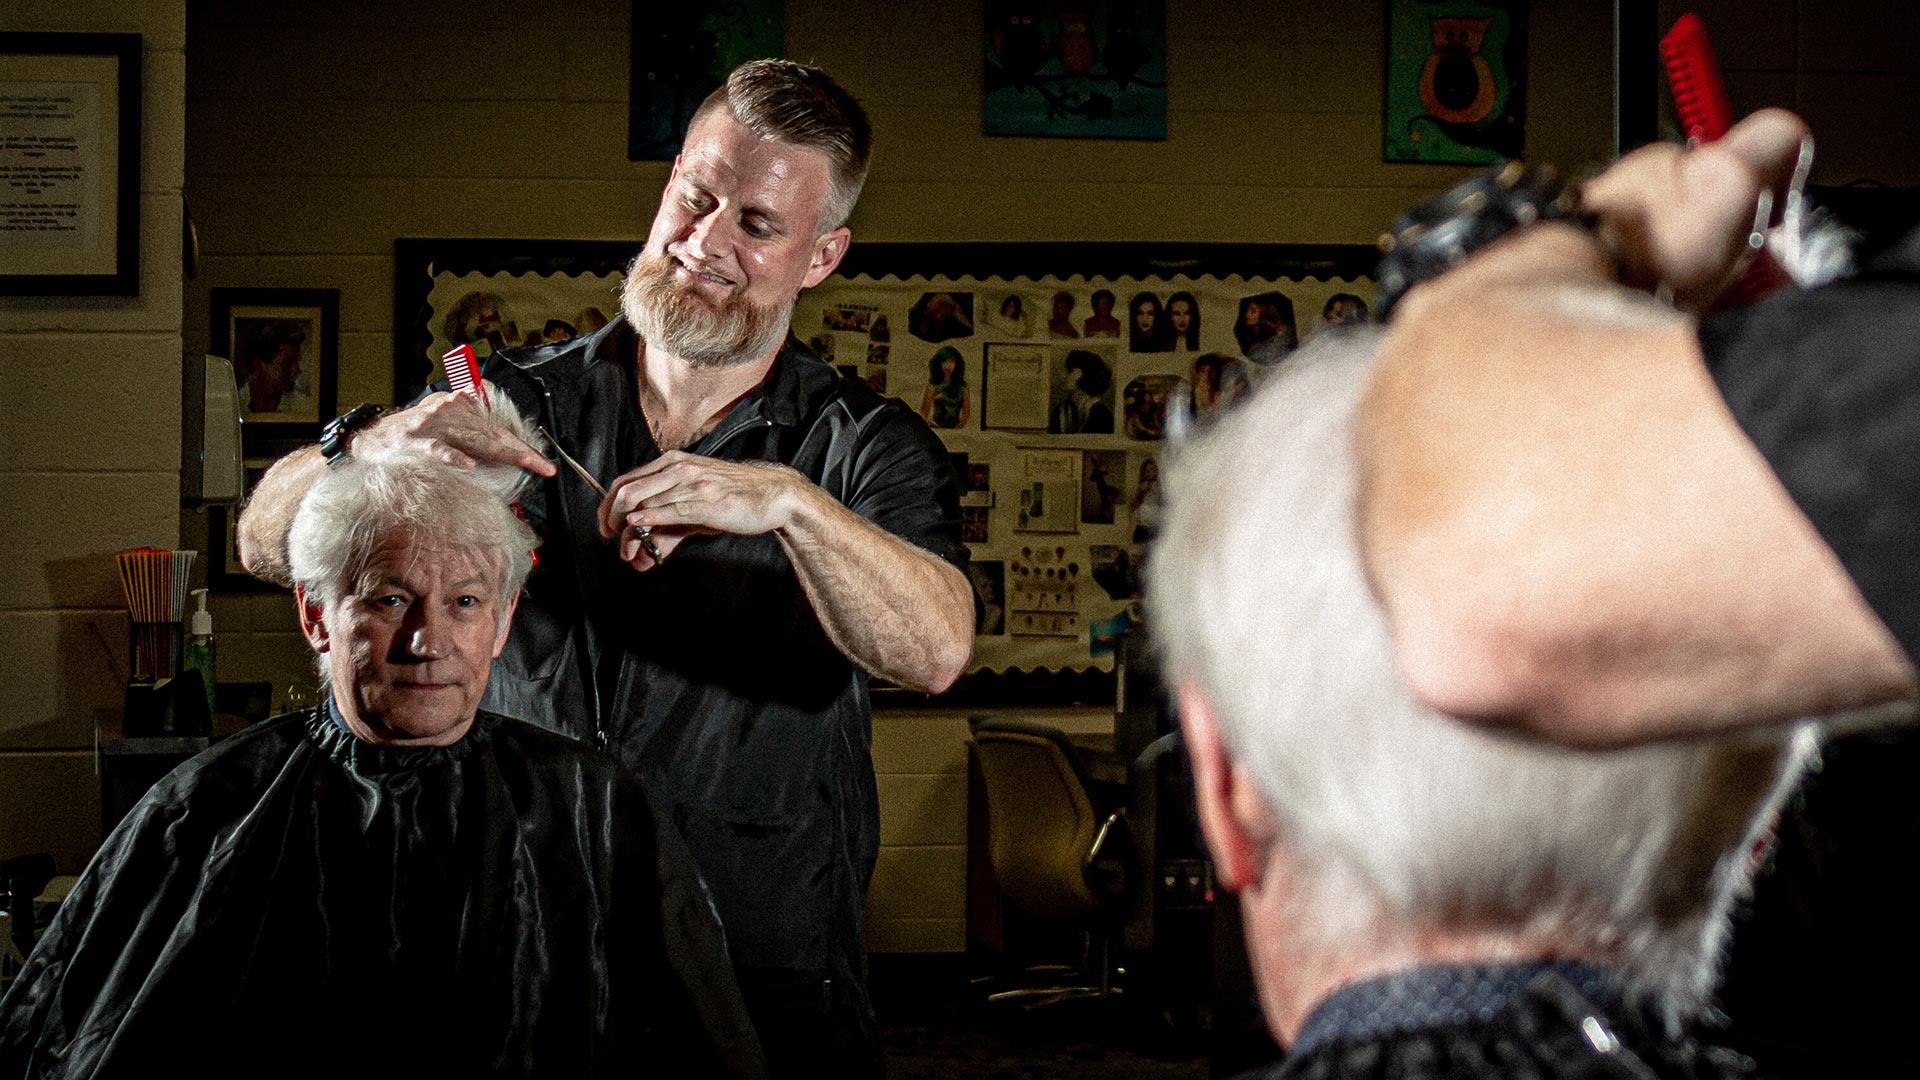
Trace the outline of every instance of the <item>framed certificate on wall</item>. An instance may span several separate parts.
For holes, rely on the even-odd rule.
[[[138,291],[141,101],[141,35],[135,34],[0,33],[0,268],[0,295],[136,295]]]

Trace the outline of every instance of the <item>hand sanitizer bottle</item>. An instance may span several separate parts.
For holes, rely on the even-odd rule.
[[[207,607],[208,589],[194,589],[191,594],[197,599],[197,609],[192,613],[184,653],[183,669],[198,672],[202,680],[207,701],[209,719],[215,714],[215,647],[211,617]]]

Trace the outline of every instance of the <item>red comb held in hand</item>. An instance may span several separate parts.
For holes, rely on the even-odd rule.
[[[443,355],[443,365],[451,392],[471,391],[479,400],[484,409],[491,410],[490,402],[479,369],[479,362],[470,344],[459,344]],[[512,509],[517,517],[525,520],[525,514],[519,501],[512,502]],[[530,555],[533,567],[539,566],[539,557],[536,549]]]
[[[1732,112],[1721,75],[1703,21],[1691,12],[1682,14],[1660,42],[1659,46],[1679,121],[1690,146],[1711,142],[1726,136],[1732,125]],[[1739,307],[1751,304],[1789,281],[1786,274],[1761,246],[1738,281],[1719,301],[1715,307]],[[1761,236],[1767,222],[1758,220],[1754,236]]]
[[[1682,14],[1660,42],[1660,50],[1679,119],[1688,142],[1694,144],[1713,141],[1724,136],[1732,126],[1732,115],[1722,78],[1703,22],[1693,13]]]

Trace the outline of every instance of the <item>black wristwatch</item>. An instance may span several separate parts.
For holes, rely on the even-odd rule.
[[[1377,316],[1384,320],[1408,290],[1451,269],[1472,253],[1518,228],[1545,220],[1587,220],[1579,214],[1575,194],[1551,167],[1512,161],[1485,171],[1400,216],[1379,242],[1382,258],[1375,275]]]
[[[323,429],[319,445],[323,459],[330,466],[346,459],[349,444],[353,435],[381,417],[384,412],[383,407],[370,403],[364,403],[356,406],[332,420]]]

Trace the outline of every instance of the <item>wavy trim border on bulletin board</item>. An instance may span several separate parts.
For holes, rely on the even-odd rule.
[[[1346,280],[1371,277],[1379,257],[1373,245],[1143,242],[1035,242],[1001,243],[853,243],[835,276],[908,279],[916,276],[1024,279],[1062,278],[1244,278]],[[393,401],[408,402],[424,387],[435,364],[427,354],[432,313],[427,302],[436,273],[605,275],[622,271],[644,240],[401,238],[395,240]]]

